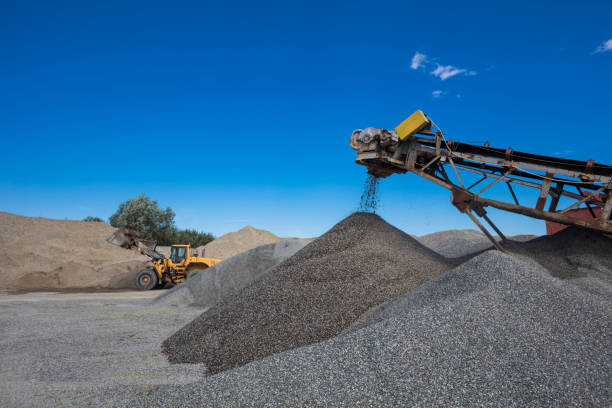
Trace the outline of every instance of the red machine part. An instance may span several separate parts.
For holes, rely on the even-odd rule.
[[[590,220],[594,218],[588,208],[577,208],[569,211],[564,214],[573,218],[585,220]],[[567,225],[557,223],[546,220],[546,231],[547,235],[551,235],[556,233],[568,227]],[[596,216],[596,217],[600,217],[603,211],[600,207],[592,207],[592,210]],[[608,234],[608,237],[612,238],[612,234]]]

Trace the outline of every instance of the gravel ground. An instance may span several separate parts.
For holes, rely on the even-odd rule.
[[[204,363],[211,373],[217,373],[284,351],[331,338],[349,326],[366,310],[412,289],[450,269],[454,264],[425,247],[408,235],[385,222],[377,214],[355,213],[342,221],[325,234],[282,263],[264,277],[234,296],[218,304],[163,342],[163,350],[172,362],[180,363],[193,362]]]
[[[201,309],[187,308],[164,310],[151,308],[148,304],[158,292],[140,292],[90,293],[86,294],[32,293],[20,295],[0,294],[0,407],[62,407],[111,406],[116,400],[145,395],[158,385],[184,384],[201,378],[206,374],[203,365],[170,365],[160,349],[161,340],[201,313]]]
[[[370,325],[324,342],[292,350],[176,388],[161,387],[147,396],[124,401],[124,407],[201,406],[248,407],[271,406],[352,406],[503,407],[521,406],[556,407],[599,407],[612,405],[610,382],[612,367],[610,352],[612,345],[610,296],[600,296],[585,291],[567,281],[555,278],[536,263],[494,251],[488,251],[452,271],[409,292],[363,317]]]
[[[232,295],[268,273],[272,268],[304,247],[307,243],[303,241],[293,240],[285,240],[280,242],[260,246],[231,257],[205,270],[191,273],[185,282],[163,293],[152,302],[158,306],[184,306],[193,305],[205,309],[212,307],[219,301]]]

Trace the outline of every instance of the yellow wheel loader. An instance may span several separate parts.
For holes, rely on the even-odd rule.
[[[172,245],[170,249],[170,255],[168,259],[162,254],[156,251],[156,241],[148,241],[138,238],[138,233],[134,227],[130,226],[125,226],[120,228],[106,240],[109,242],[127,249],[133,249],[146,256],[151,259],[151,265],[137,274],[136,281],[136,286],[142,290],[149,290],[161,287],[170,284],[177,284],[185,281],[189,274],[199,270],[203,270],[216,264],[222,260],[216,259],[199,257],[197,251],[191,252],[190,244],[182,245]]]

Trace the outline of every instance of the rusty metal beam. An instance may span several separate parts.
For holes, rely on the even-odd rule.
[[[431,175],[425,172],[414,169],[407,170],[422,177],[430,181],[431,181],[440,186],[450,190],[454,187],[452,183],[448,183],[441,179]]]
[[[586,206],[589,211],[589,212],[593,218],[597,218],[597,217],[592,208],[589,202],[585,202]],[[577,191],[581,194],[580,195],[584,196],[584,194],[582,190],[579,186],[576,186]]]
[[[448,158],[451,165],[454,171],[454,172],[460,183],[461,187],[465,189],[464,183],[463,183],[461,178],[453,161],[452,157],[449,156]]]
[[[604,190],[604,187],[601,187],[601,188],[592,193],[589,194],[580,200],[561,211],[559,213],[563,214],[585,202],[589,201],[595,197],[598,194]]]
[[[483,218],[484,218],[487,222],[496,232],[502,239],[503,241],[507,241],[507,239],[506,237],[501,231],[492,221],[485,213],[482,217]]]
[[[506,183],[514,200],[516,204],[516,205],[520,205],[520,204],[515,194],[510,181],[506,181]]]
[[[440,159],[440,155],[436,156],[432,159],[423,167],[419,170],[423,171],[425,170],[438,160]]]
[[[479,195],[494,185],[503,180],[515,169],[513,169],[512,168],[508,170],[503,174],[496,178],[493,182],[486,186],[477,193],[474,195]]]
[[[439,165],[438,168],[438,169],[444,178],[447,182],[453,184],[445,170],[443,165]]]
[[[478,220],[472,213],[470,207],[468,206],[465,212],[470,218],[479,228],[495,246],[497,249],[503,252],[507,252],[506,251],[499,243],[490,233]]]
[[[511,204],[479,196],[474,198],[475,201],[503,210],[532,217],[537,219],[548,220],[567,225],[575,225],[593,229],[609,233],[612,233],[612,223],[603,221],[599,219],[595,220],[583,220],[566,216],[562,214],[540,210],[528,207]],[[610,206],[612,211],[612,203],[611,201]]]
[[[555,175],[547,173],[545,178],[542,183],[538,199],[536,205],[536,209],[543,210],[544,207],[549,194],[553,176]]]
[[[551,190],[556,194],[550,194],[552,195],[552,199],[549,208],[548,212],[553,212],[555,211],[562,194],[561,194],[563,190],[564,184],[562,183],[556,182],[556,187]]]
[[[470,190],[481,182],[487,178],[487,176],[483,176],[483,177],[471,185],[467,188],[468,192]]]

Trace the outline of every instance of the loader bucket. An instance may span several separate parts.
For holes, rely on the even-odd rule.
[[[137,246],[137,240],[139,233],[134,227],[127,225],[128,226],[123,226],[117,229],[112,235],[107,238],[107,242],[125,248],[129,248]]]

